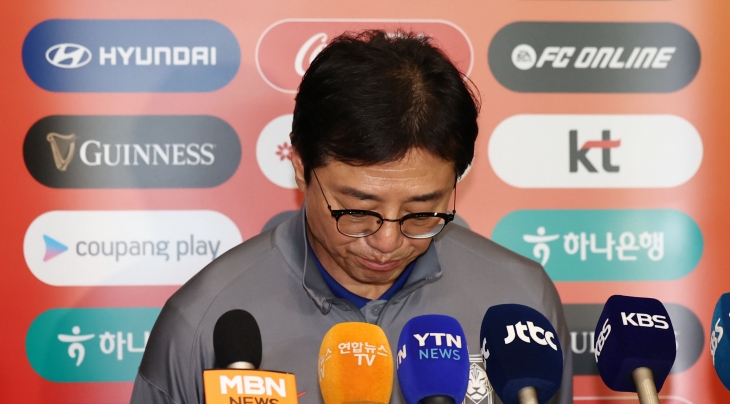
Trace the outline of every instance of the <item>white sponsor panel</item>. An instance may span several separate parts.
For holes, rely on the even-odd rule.
[[[274,119],[265,126],[258,139],[256,149],[256,155],[259,166],[264,175],[273,183],[281,187],[291,189],[296,189],[295,175],[291,160],[291,156],[292,148],[289,136],[291,132],[293,116],[292,114],[286,114],[278,117]]]
[[[498,177],[509,185],[520,188],[665,188],[679,186],[693,177],[701,165],[703,154],[702,140],[696,129],[685,119],[672,115],[516,115],[506,119],[496,127],[490,139],[488,152],[491,165]]]
[[[243,241],[236,225],[226,216],[218,212],[206,210],[180,210],[176,211],[53,211],[42,214],[31,223],[24,237],[24,254],[26,262],[32,273],[42,282],[57,286],[180,285],[184,283],[214,259]]]

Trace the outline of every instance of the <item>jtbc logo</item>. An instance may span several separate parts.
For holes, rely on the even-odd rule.
[[[540,345],[549,345],[553,350],[557,351],[557,347],[553,341],[555,337],[553,333],[549,331],[545,331],[542,327],[536,326],[532,321],[527,321],[525,326],[521,321],[514,325],[510,325],[506,327],[508,335],[503,341],[507,345],[511,343],[515,340],[515,336],[519,337],[519,339],[529,344],[531,339]],[[525,332],[529,330],[529,337]]]
[[[716,324],[715,322],[714,330],[711,334],[711,342],[710,346],[712,359],[713,361],[713,366],[715,363],[715,355],[717,347],[722,338],[724,333],[724,329],[720,325],[721,320],[722,319],[718,318]]]
[[[625,312],[621,312],[622,321],[624,326],[630,325],[635,326],[650,328],[665,329],[665,330],[670,328],[666,320],[666,316],[660,315],[652,315],[641,313],[629,313],[628,316]],[[634,320],[634,316],[636,316],[636,320]]]
[[[577,130],[570,130],[569,135],[569,147],[570,173],[578,172],[578,168],[579,162],[589,172],[597,172],[596,168],[587,157],[587,153],[590,149],[597,148],[602,149],[602,165],[605,172],[615,173],[619,171],[619,166],[611,164],[611,149],[621,146],[621,140],[611,140],[609,130],[602,131],[602,140],[598,141],[586,141],[579,149],[578,144],[578,134]]]

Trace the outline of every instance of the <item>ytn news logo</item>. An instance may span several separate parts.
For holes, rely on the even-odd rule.
[[[46,90],[66,92],[190,92],[214,91],[224,86],[236,75],[240,62],[240,49],[235,36],[224,26],[217,22],[206,20],[58,20],[43,21],[31,30],[24,41],[22,53],[24,67],[31,80]]]
[[[507,25],[498,32],[492,40],[488,52],[489,65],[496,79],[507,88],[520,92],[648,93],[677,91],[690,83],[696,75],[700,65],[700,51],[698,43],[691,33],[679,25],[668,23],[589,23],[567,22],[518,22]]]
[[[602,323],[598,336],[595,335],[596,325],[603,309],[603,304],[565,304],[564,309],[566,320],[570,333],[570,347],[573,358],[573,369],[575,375],[597,375],[598,371],[595,358],[612,331],[610,324]],[[673,324],[677,343],[677,355],[671,373],[681,373],[694,365],[701,355],[705,339],[702,325],[699,319],[692,311],[685,307],[677,304],[667,303],[665,306]],[[655,318],[635,313],[625,313],[624,326],[643,327],[654,327],[667,330],[668,324],[665,318]]]
[[[42,184],[56,188],[199,188],[216,186],[228,180],[237,169],[241,158],[240,140],[232,127],[220,119],[212,116],[49,116],[33,124],[26,137],[23,148],[26,167],[32,176]]]
[[[703,146],[701,138],[694,126],[684,119],[671,115],[516,115],[506,119],[496,127],[489,141],[489,161],[498,177],[510,185],[521,188],[662,188],[679,186],[692,178],[700,167],[703,157]]]
[[[329,19],[286,19],[274,23],[263,32],[256,46],[256,65],[263,80],[273,88],[279,91],[294,94],[305,72],[318,54],[332,39],[346,31],[359,31],[367,29],[381,29],[395,35],[399,30],[414,32],[433,37],[461,71],[468,75],[473,65],[473,49],[469,39],[461,28],[450,22],[442,20],[410,20],[364,19],[341,20]]]

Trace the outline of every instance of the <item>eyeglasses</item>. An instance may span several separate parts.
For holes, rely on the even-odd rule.
[[[316,172],[312,170],[314,174],[331,215],[335,218],[338,231],[342,234],[351,237],[360,238],[369,236],[377,232],[382,226],[383,222],[398,222],[401,233],[407,237],[415,239],[424,239],[433,237],[440,233],[447,224],[454,220],[455,213],[456,187],[456,181],[454,187],[454,209],[452,213],[426,212],[410,213],[398,219],[387,219],[375,211],[346,209],[333,211],[326,197]]]

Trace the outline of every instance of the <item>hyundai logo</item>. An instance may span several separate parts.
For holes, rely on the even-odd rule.
[[[90,50],[83,46],[71,43],[63,43],[52,46],[47,50],[45,55],[48,62],[57,67],[62,68],[69,69],[81,67],[89,63],[92,57]]]

